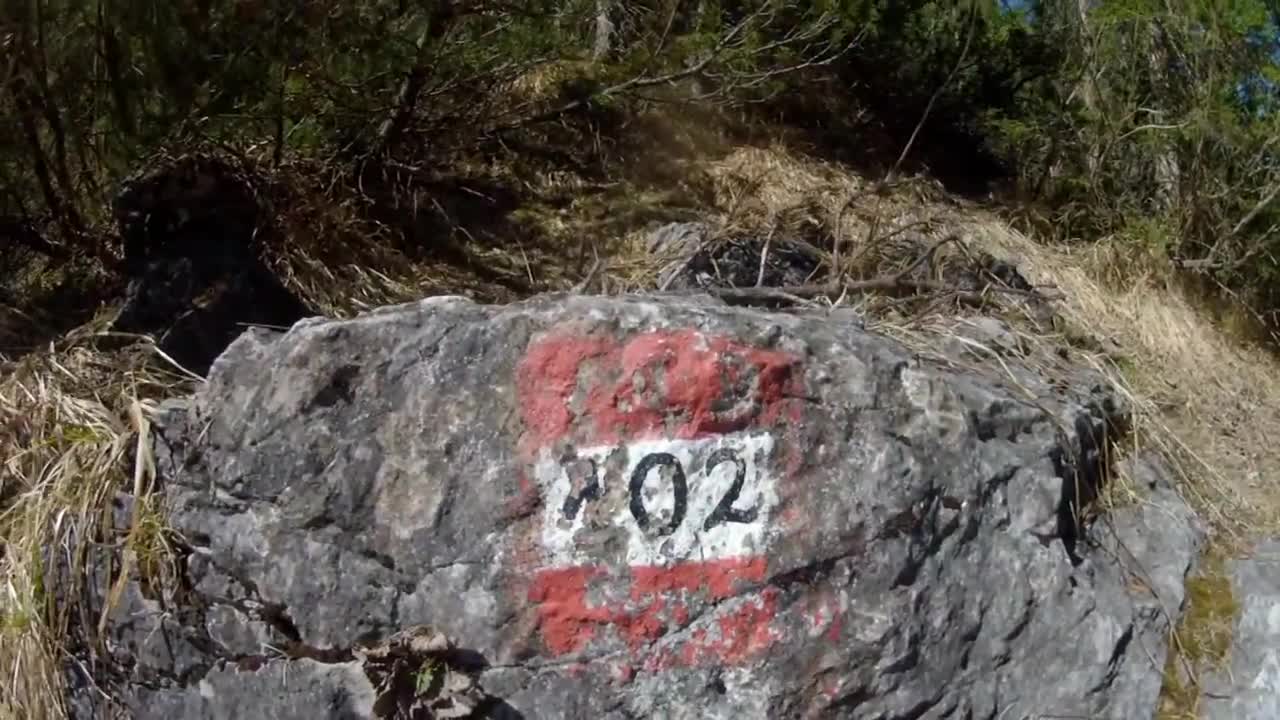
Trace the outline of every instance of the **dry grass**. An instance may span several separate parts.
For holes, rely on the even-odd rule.
[[[1129,240],[1119,239],[1075,249],[1046,245],[1011,229],[1000,217],[976,207],[946,201],[928,185],[910,184],[882,196],[868,191],[868,184],[835,166],[796,155],[783,147],[745,148],[708,165],[715,184],[720,226],[758,234],[779,229],[807,239],[824,251],[824,260],[847,277],[866,277],[900,265],[905,254],[920,246],[898,241],[916,233],[932,239],[945,232],[959,232],[970,246],[1013,263],[1032,284],[1053,286],[1060,296],[1053,328],[1021,322],[1018,302],[988,309],[1009,319],[1025,344],[1067,352],[1072,363],[1093,365],[1130,402],[1134,414],[1132,431],[1116,451],[1155,450],[1174,471],[1176,488],[1207,523],[1211,533],[1204,561],[1189,582],[1186,611],[1171,638],[1170,668],[1161,708],[1161,718],[1195,718],[1200,696],[1199,677],[1229,662],[1230,635],[1236,609],[1226,561],[1259,536],[1280,532],[1280,487],[1266,478],[1280,463],[1280,408],[1268,400],[1280,395],[1280,363],[1273,354],[1255,345],[1235,324],[1221,322],[1199,297],[1169,279],[1161,258]],[[877,328],[924,349],[958,322],[954,309],[933,307],[908,319],[897,313],[879,314]],[[1121,473],[1117,473],[1100,502],[1103,507],[1142,501],[1143,492]],[[879,313],[886,308],[863,301],[861,305]]]
[[[1069,321],[1118,346],[1126,357],[1122,381],[1139,406],[1141,417],[1151,431],[1146,437],[1160,444],[1183,472],[1181,490],[1216,530],[1238,538],[1280,530],[1280,490],[1262,481],[1265,469],[1280,466],[1280,447],[1269,441],[1280,428],[1280,410],[1265,401],[1280,390],[1280,364],[1273,355],[1216,325],[1186,294],[1172,284],[1135,274],[1123,285],[1108,280],[1123,260],[1116,248],[1104,243],[1076,253],[1038,245],[992,221],[975,228],[974,235],[999,254],[1020,259],[1021,268],[1038,282],[1055,284],[1066,296],[1060,310]]]
[[[370,207],[372,200],[363,196],[343,170],[316,163],[288,163],[268,171],[266,163],[258,163],[259,170],[270,178],[274,219],[270,237],[263,243],[266,262],[287,288],[321,314],[330,317],[346,317],[381,306],[400,303],[443,292],[493,298],[498,290],[455,264],[427,256],[412,257],[404,251],[398,231],[375,220]]]
[[[155,353],[145,341],[106,351],[85,340],[27,356],[0,369],[0,545],[4,550],[0,562],[0,674],[0,719],[53,720],[65,717],[65,664],[71,661],[69,638],[95,638],[98,618],[86,614],[90,609],[73,599],[81,598],[92,546],[115,546],[144,573],[161,572],[166,548],[162,527],[150,521],[145,511],[151,478],[146,417],[152,400],[188,392],[191,384],[183,375],[157,368]],[[131,530],[123,537],[110,536],[112,500],[117,493],[132,493],[139,501]],[[129,575],[129,566],[116,569],[115,579]],[[97,337],[100,342],[129,340]]]
[[[705,199],[697,218],[712,226],[712,240],[731,237],[782,238],[808,245],[811,254],[821,261],[825,274],[861,279],[894,272],[918,256],[924,242],[941,239],[941,233],[958,221],[954,209],[940,201],[942,194],[930,183],[916,178],[898,183],[887,192],[838,164],[820,161],[789,150],[785,137],[780,135],[760,144],[726,147],[722,137],[715,137],[706,148],[696,145],[690,148],[698,158],[684,168],[690,184],[698,184]],[[631,226],[610,245],[610,269],[624,289],[653,287],[654,277],[670,259],[652,256],[645,245],[654,225]]]
[[[1181,489],[1217,530],[1238,537],[1280,529],[1280,490],[1262,480],[1265,469],[1280,467],[1280,446],[1268,440],[1280,433],[1280,409],[1265,400],[1280,393],[1280,363],[1273,355],[1213,321],[1199,302],[1160,275],[1145,271],[1152,259],[1134,252],[1121,241],[1091,245],[1077,250],[1046,245],[1013,230],[992,212],[950,200],[924,181],[909,181],[877,195],[869,183],[840,167],[775,147],[747,147],[703,164],[714,185],[716,223],[745,232],[786,232],[810,242],[847,277],[864,277],[900,266],[920,244],[956,231],[970,248],[1010,261],[1033,285],[1050,287],[1058,317],[1053,327],[1019,325],[1024,340],[1070,350],[1074,361],[1093,364],[1135,405],[1142,441],[1156,444],[1180,471]],[[930,312],[905,330],[942,329],[944,315]],[[639,259],[642,233],[636,232],[627,245]],[[1013,323],[1021,303],[1009,302],[991,310],[1014,311]]]

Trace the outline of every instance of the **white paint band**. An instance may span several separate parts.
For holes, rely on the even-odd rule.
[[[533,472],[544,496],[542,542],[550,566],[596,564],[604,560],[591,550],[606,538],[616,538],[624,544],[627,564],[659,567],[677,562],[702,561],[763,555],[770,539],[770,521],[778,500],[776,475],[772,470],[773,436],[763,433],[741,433],[694,440],[653,440],[575,450],[580,471],[576,485],[562,461],[549,450],[542,451]],[[677,507],[675,474],[682,472],[687,493],[683,515],[676,524]],[[638,486],[641,506],[637,517],[632,480],[645,457],[649,466]],[[582,460],[594,461],[599,488],[594,498],[582,492],[588,483],[590,465]],[[743,478],[736,498],[731,491],[741,467]]]

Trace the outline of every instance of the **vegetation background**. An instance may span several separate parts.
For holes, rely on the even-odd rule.
[[[1277,0],[352,0],[15,0],[0,5],[0,357],[7,361],[0,389],[0,488],[6,593],[0,663],[14,682],[0,692],[0,707],[22,708],[57,696],[62,649],[84,623],[51,590],[42,553],[93,536],[111,487],[145,488],[145,464],[135,454],[149,401],[186,389],[193,379],[145,355],[82,342],[121,299],[129,274],[113,205],[122,181],[164,159],[197,151],[227,156],[264,179],[262,191],[274,214],[261,236],[263,260],[317,312],[340,315],[433,292],[463,292],[496,301],[574,285],[604,265],[596,280],[605,291],[643,285],[654,272],[632,236],[652,223],[717,215],[729,227],[809,233],[832,277],[866,277],[865,251],[949,203],[996,217],[1033,242],[1016,249],[1075,299],[1075,317],[1086,331],[1128,344],[1130,384],[1179,452],[1197,458],[1203,497],[1234,496],[1220,486],[1273,460],[1267,439],[1243,431],[1279,380],[1271,355],[1280,320],[1280,9]],[[126,568],[164,575],[164,523],[135,507]],[[1194,661],[1222,654],[1218,624],[1231,607],[1212,582],[1201,589],[1205,639],[1183,644]],[[1194,662],[1170,676],[1171,713],[1194,713]],[[1204,434],[1229,426],[1242,438],[1228,448]],[[1202,364],[1216,365],[1218,390],[1205,390]],[[1270,508],[1246,488],[1247,506]],[[68,548],[69,568],[89,562]]]
[[[494,204],[528,206],[528,188],[514,164],[601,180],[617,174],[629,145],[675,144],[637,121],[656,107],[686,117],[713,109],[742,128],[800,130],[811,151],[870,173],[927,171],[953,191],[998,199],[1042,239],[1077,244],[1122,237],[1137,254],[1169,269],[1191,271],[1216,290],[1241,293],[1271,327],[1280,305],[1275,254],[1279,226],[1280,34],[1275,0],[1077,0],[1009,2],[986,0],[639,1],[605,0],[364,0],[348,3],[253,0],[191,0],[171,3],[110,0],[20,0],[0,10],[0,116],[13,120],[0,125],[0,239],[16,250],[4,254],[3,276],[12,279],[41,255],[39,276],[6,282],[5,303],[33,313],[57,295],[61,330],[108,294],[122,254],[111,213],[112,196],[124,178],[156,155],[219,146],[293,178],[293,190],[353,204],[349,219],[372,224],[389,248],[440,254],[439,229],[422,220],[441,209],[416,201],[446,182],[481,175],[506,196]]]

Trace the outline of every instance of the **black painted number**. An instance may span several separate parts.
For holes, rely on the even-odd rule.
[[[684,521],[688,511],[688,483],[685,469],[677,458],[669,453],[659,452],[645,455],[636,466],[630,477],[629,490],[631,513],[641,529],[649,530],[651,518],[644,499],[644,485],[656,468],[660,478],[669,475],[673,497],[673,509],[669,522],[655,531],[658,536],[670,535],[676,531]],[[703,521],[703,530],[708,531],[727,523],[751,523],[758,519],[758,506],[742,509],[734,507],[744,487],[747,473],[747,463],[731,448],[720,448],[709,456],[703,467],[703,474],[708,478],[721,464],[732,464],[734,468],[733,481],[712,511]],[[596,460],[589,458],[577,458],[561,462],[570,483],[570,493],[561,505],[561,513],[566,520],[574,520],[587,502],[599,500],[604,493]],[[669,473],[663,473],[662,468],[669,468]]]
[[[732,463],[735,468],[734,480],[726,493],[704,523],[704,530],[710,530],[719,525],[726,523],[749,523],[756,519],[759,509],[754,506],[746,510],[734,509],[733,504],[738,500],[746,478],[746,463],[729,448],[720,448],[709,457],[705,465],[704,472],[709,477],[716,466],[725,463]]]
[[[684,470],[677,458],[670,454],[661,452],[647,455],[638,463],[630,479],[630,510],[638,525],[643,529],[648,529],[650,520],[648,511],[644,504],[643,487],[650,471],[656,467],[667,466],[671,468],[671,479],[673,487],[674,505],[672,515],[667,525],[657,531],[657,535],[669,535],[675,532],[683,521],[687,511],[688,493],[687,482]]]
[[[574,520],[582,506],[589,500],[599,500],[601,491],[596,461],[591,458],[584,458],[565,466],[566,474],[570,481],[571,493],[566,497],[561,509],[563,517],[568,520]],[[589,465],[589,476],[580,482],[575,476],[583,461]],[[581,489],[575,496],[571,490],[581,484]]]

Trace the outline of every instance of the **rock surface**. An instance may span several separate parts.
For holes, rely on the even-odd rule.
[[[1229,674],[1221,674],[1206,681],[1202,715],[1207,720],[1273,720],[1280,717],[1280,541],[1270,540],[1258,544],[1250,556],[1236,560],[1233,564],[1232,581],[1233,594],[1240,607],[1240,613],[1233,630]]]
[[[186,539],[186,597],[162,603],[137,590],[113,613],[112,646],[132,663],[114,690],[134,718],[399,717],[378,699],[389,683],[361,659],[413,628],[432,627],[452,640],[447,655],[401,658],[400,693],[484,693],[475,716],[545,718],[1028,718],[1048,715],[1124,719],[1152,716],[1165,656],[1165,636],[1198,542],[1190,517],[1147,462],[1154,501],[1118,511],[1108,522],[1078,529],[1072,512],[1100,483],[1106,433],[1124,412],[1098,382],[1063,385],[1008,360],[965,370],[925,358],[888,339],[831,319],[644,298],[545,297],[501,308],[441,297],[340,322],[304,321],[284,335],[248,330],[213,365],[208,383],[192,401],[169,408],[156,448],[175,527]]]

